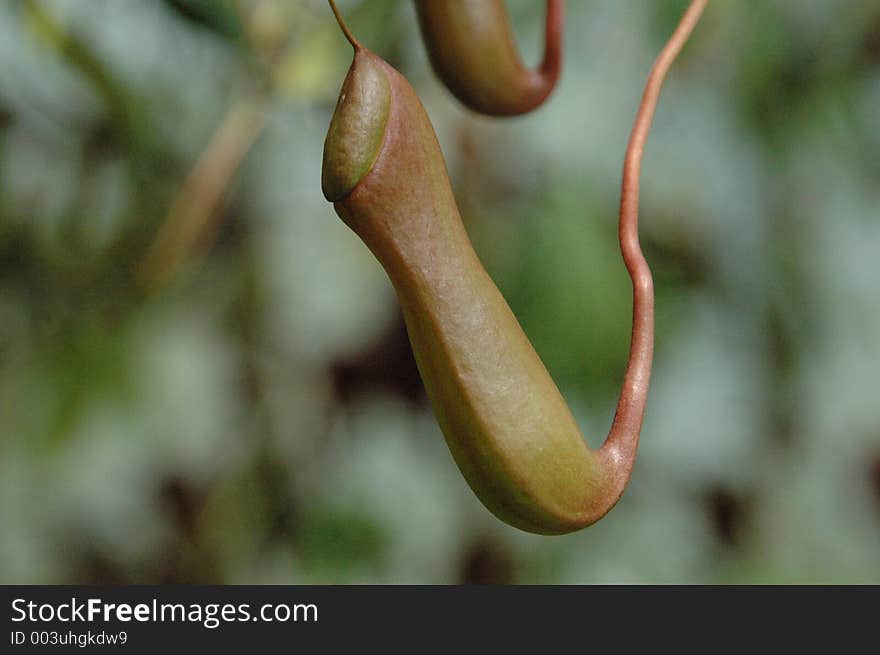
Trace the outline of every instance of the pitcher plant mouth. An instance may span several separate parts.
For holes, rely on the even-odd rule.
[[[324,145],[322,172],[322,191],[327,201],[336,202],[349,194],[370,170],[378,157],[384,138],[391,106],[391,89],[383,66],[377,57],[363,48],[356,48],[354,58],[342,87]]]

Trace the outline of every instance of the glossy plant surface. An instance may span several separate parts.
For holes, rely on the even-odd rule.
[[[497,116],[508,116],[526,113],[540,106],[553,90],[559,77],[561,68],[564,13],[564,0],[547,0],[544,56],[541,65],[533,70],[523,64],[518,52],[504,0],[414,0],[421,30],[433,69],[447,87],[464,105],[477,112]]]
[[[509,307],[480,262],[467,236],[447,177],[445,163],[431,123],[410,84],[388,64],[361,46],[344,27],[355,49],[355,58],[345,82],[325,143],[323,180],[325,193],[342,219],[361,237],[382,264],[396,289],[419,369],[450,450],[465,478],[482,502],[499,518],[526,531],[556,535],[585,527],[603,517],[620,498],[631,473],[644,414],[653,352],[653,283],[637,239],[638,184],[642,154],[663,78],[706,5],[706,0],[694,1],[651,73],[626,156],[620,214],[620,246],[633,283],[633,330],[630,356],[614,422],[604,446],[594,454],[587,447],[570,410]],[[327,191],[350,187],[342,198]],[[380,148],[376,132],[384,133]]]

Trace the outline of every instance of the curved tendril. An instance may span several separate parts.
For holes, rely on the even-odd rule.
[[[667,43],[657,58],[648,77],[625,155],[619,217],[619,240],[622,255],[633,284],[633,320],[630,352],[620,396],[611,430],[599,452],[600,456],[611,464],[615,476],[625,484],[633,465],[646,402],[653,352],[654,322],[654,297],[652,276],[640,246],[638,232],[639,195],[641,167],[645,147],[662,86],[668,70],[687,41],[709,0],[693,0]]]
[[[363,50],[363,47],[347,26],[334,0],[328,0],[330,7],[340,28],[344,35],[356,52]]]
[[[540,69],[541,74],[546,80],[548,85],[552,87],[558,79],[561,70],[562,60],[562,49],[564,18],[564,0],[547,0],[546,7],[545,48],[543,60]]]

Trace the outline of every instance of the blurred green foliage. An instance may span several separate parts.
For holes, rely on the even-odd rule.
[[[323,0],[17,0],[0,4],[0,582],[108,582],[324,583],[329,582],[880,582],[880,302],[880,5],[872,1],[712,2],[664,91],[644,165],[642,236],[658,289],[658,354],[640,457],[625,499],[600,525],[557,539],[527,535],[501,524],[477,503],[453,464],[421,390],[392,290],[379,266],[321,198],[321,143],[351,54]],[[617,192],[626,139],[648,68],[686,2],[569,2],[565,73],[549,104],[528,117],[499,122],[463,111],[430,74],[409,1],[353,0],[339,3],[356,34],[412,80],[436,126],[469,233],[596,447],[609,425],[628,347],[630,288],[616,245]],[[542,2],[508,2],[526,59],[536,62],[541,40]]]

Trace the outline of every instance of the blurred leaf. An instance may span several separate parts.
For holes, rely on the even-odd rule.
[[[237,9],[237,0],[162,0],[165,4],[180,16],[192,24],[208,30],[219,36],[228,38],[234,41],[240,40],[244,32]]]

